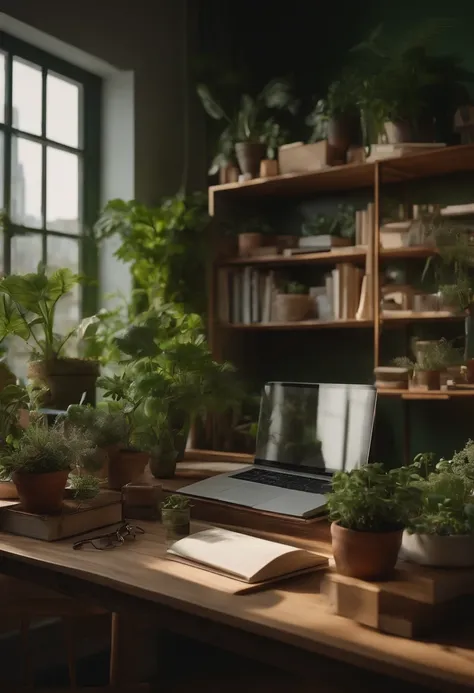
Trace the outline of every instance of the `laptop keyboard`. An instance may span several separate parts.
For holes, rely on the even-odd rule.
[[[328,481],[302,476],[286,474],[259,469],[251,469],[231,476],[233,478],[271,486],[317,494],[324,494],[330,491],[331,485]]]

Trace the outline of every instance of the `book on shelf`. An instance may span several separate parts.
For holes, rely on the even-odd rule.
[[[230,577],[236,580],[250,584],[259,584],[309,572],[328,568],[328,559],[324,556],[284,544],[255,537],[219,528],[211,528],[178,540],[166,551],[170,558],[194,567]]]
[[[329,234],[322,234],[320,235],[315,235],[303,236],[298,239],[298,248],[289,250],[310,249],[317,252],[317,250],[328,251],[335,247],[344,247],[353,245],[349,239],[334,236]]]
[[[332,316],[334,320],[352,320],[357,318],[357,313],[360,300],[363,271],[359,268],[348,263],[340,263],[332,270],[331,275],[326,276],[326,289],[329,301],[332,308]]]

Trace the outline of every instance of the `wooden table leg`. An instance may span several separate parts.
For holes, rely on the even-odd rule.
[[[148,684],[140,684],[141,657],[147,650],[146,643],[144,638],[145,632],[143,625],[143,618],[138,617],[134,614],[121,612],[112,614],[111,633],[110,680],[111,688],[121,692],[136,690],[144,691],[149,690]]]

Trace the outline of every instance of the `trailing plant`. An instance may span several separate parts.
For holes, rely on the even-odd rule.
[[[161,504],[161,509],[164,510],[180,510],[180,511],[189,509],[191,506],[189,499],[184,496],[176,494],[172,494],[167,497]]]
[[[302,225],[302,236],[323,235],[328,235],[342,238],[351,239],[355,238],[355,209],[350,205],[339,204],[335,214],[331,216],[323,215],[319,215],[314,219]]]
[[[135,315],[156,299],[165,303],[174,302],[183,305],[185,311],[204,315],[207,307],[206,280],[206,271],[211,230],[206,198],[201,192],[186,196],[181,193],[173,197],[165,198],[157,208],[150,208],[135,201],[111,200],[104,208],[95,226],[95,234],[98,241],[117,236],[121,243],[114,256],[127,263],[131,263],[132,274],[141,293],[135,293],[136,300],[134,310]]]
[[[344,528],[358,531],[377,532],[393,531],[405,526],[413,512],[419,508],[420,490],[411,483],[412,471],[407,466],[386,471],[382,464],[369,464],[348,472],[336,472],[332,481],[332,491],[328,494],[327,503],[331,520],[337,522]]]

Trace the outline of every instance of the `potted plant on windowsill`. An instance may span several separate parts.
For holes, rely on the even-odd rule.
[[[276,79],[269,82],[256,97],[244,93],[240,100],[240,106],[234,115],[230,116],[213,96],[209,88],[203,84],[198,84],[197,91],[207,115],[215,120],[227,122],[226,131],[226,137],[231,138],[235,143],[235,152],[242,173],[252,178],[258,177],[261,162],[266,156],[271,129],[269,125],[275,123],[274,119],[270,120],[273,110],[288,111],[293,114],[296,112],[298,103],[292,97],[289,85],[285,80]]]
[[[167,497],[161,504],[161,518],[163,526],[165,527],[168,540],[177,540],[189,535],[190,529],[190,521],[191,507],[189,499],[184,496],[174,494]]]
[[[48,276],[44,267],[39,267],[38,272],[22,275],[11,275],[3,278],[0,282],[0,341],[10,336],[15,336],[23,339],[31,350],[31,359],[28,370],[28,377],[48,390],[43,399],[43,405],[66,410],[70,403],[79,403],[84,392],[91,403],[95,402],[95,383],[99,373],[99,367],[97,362],[67,356],[65,352],[67,343],[79,330],[79,325],[64,336],[59,336],[55,331],[55,319],[58,302],[78,284],[79,277],[66,268],[57,270]]]
[[[409,484],[410,472],[403,468],[386,471],[381,464],[370,464],[348,472],[337,472],[333,477],[332,490],[328,495],[328,507],[330,516],[333,553],[338,572],[344,575],[367,580],[384,579],[390,575],[396,563],[402,539],[403,529],[413,507],[418,507],[420,491]]]
[[[76,490],[76,497],[90,497],[98,491],[98,482],[88,475],[87,471],[94,468],[94,450],[90,440],[85,437],[83,433],[70,427],[66,433],[61,423],[48,428],[41,421],[29,425],[16,443],[0,450],[0,468],[2,476],[11,478],[17,489],[23,511],[38,514],[54,514],[61,511],[65,489],[70,473],[72,480],[72,488]]]
[[[430,473],[423,475],[413,482],[421,492],[421,503],[419,509],[410,519],[403,536],[401,558],[423,565],[441,567],[469,567],[474,565],[474,442],[469,440],[464,449],[453,456],[452,460],[440,460]]]
[[[275,304],[276,322],[294,322],[303,320],[308,317],[312,307],[312,303],[308,293],[308,289],[304,285],[297,282],[288,282],[282,288],[281,292],[277,294]]]

